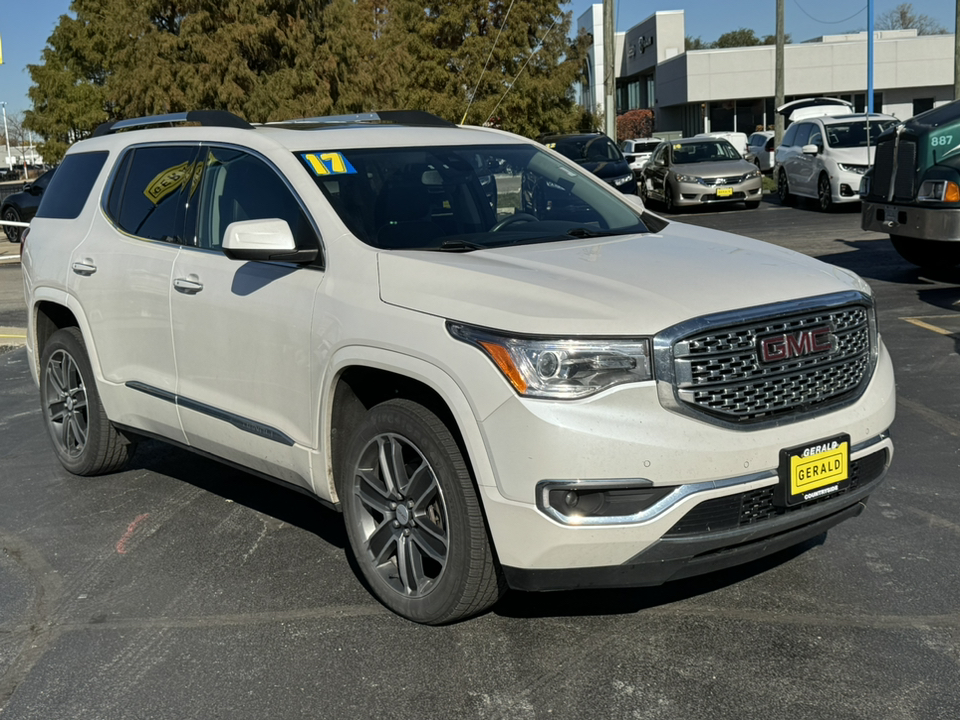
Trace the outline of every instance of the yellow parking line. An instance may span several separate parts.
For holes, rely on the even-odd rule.
[[[24,339],[27,337],[24,335],[0,335],[0,338],[20,339]]]
[[[901,319],[922,328],[927,329],[942,335],[951,335],[954,334],[950,331],[923,321],[918,318],[905,317]]]

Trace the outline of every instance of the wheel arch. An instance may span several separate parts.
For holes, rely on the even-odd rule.
[[[98,381],[103,380],[97,351],[92,339],[90,326],[79,304],[71,294],[48,287],[35,287],[32,292],[33,300],[28,323],[28,352],[31,357],[31,370],[35,377],[39,378],[39,365],[43,350],[50,337],[57,331],[66,327],[77,327],[81,332],[93,373]]]
[[[339,350],[333,359],[321,404],[320,443],[322,466],[314,475],[315,489],[319,495],[338,501],[337,480],[341,471],[340,464],[356,428],[370,408],[389,399],[404,398],[419,402],[445,422],[457,441],[477,485],[495,485],[493,470],[486,452],[479,425],[470,402],[454,379],[439,367],[418,358],[387,350],[367,347],[353,347]]]

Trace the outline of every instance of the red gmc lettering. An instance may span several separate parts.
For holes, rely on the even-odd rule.
[[[786,334],[765,338],[761,342],[761,357],[764,362],[776,362],[796,357],[830,351],[834,348],[829,327],[822,327],[791,334]]]

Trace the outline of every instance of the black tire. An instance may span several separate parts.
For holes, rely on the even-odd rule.
[[[760,201],[745,201],[745,206],[747,210],[753,209],[757,209],[760,205]]]
[[[832,191],[829,178],[824,172],[819,176],[817,185],[818,195],[818,207],[821,212],[830,212],[833,207]]]
[[[649,202],[648,195],[645,178],[641,176],[638,180],[638,193],[645,206]]]
[[[890,238],[894,248],[903,259],[912,264],[925,269],[941,269],[955,266],[960,263],[960,242],[947,242],[927,240],[891,235]]]
[[[457,443],[447,426],[429,409],[409,400],[395,399],[373,407],[360,424],[348,451],[338,487],[352,552],[373,594],[392,611],[415,622],[436,625],[454,622],[481,613],[496,603],[507,587],[492,550],[483,514],[469,471]]]
[[[80,331],[75,326],[59,330],[53,334],[43,349],[40,367],[40,390],[43,418],[58,458],[65,469],[74,474],[84,476],[100,475],[118,471],[128,463],[137,445],[124,437],[112,426],[101,404],[95,380]]]
[[[780,205],[789,206],[793,205],[795,201],[795,197],[789,190],[789,183],[785,171],[781,168],[777,175],[777,186],[778,196],[780,200]]]
[[[10,226],[4,225],[3,228],[8,240],[14,243],[20,243],[23,228],[14,226]],[[10,206],[4,209],[2,215],[3,221],[10,222],[21,222],[20,215],[15,207]]]
[[[675,206],[672,188],[667,181],[664,185],[664,207],[667,212],[674,213],[678,212],[678,208]]]

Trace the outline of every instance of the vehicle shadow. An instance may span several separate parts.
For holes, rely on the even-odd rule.
[[[342,516],[334,510],[325,506],[310,496],[184,449],[155,440],[147,440],[140,443],[128,470],[145,470],[178,480],[313,534],[339,549],[345,549],[348,543]]]
[[[496,615],[512,618],[529,618],[614,615],[631,614],[708,594],[749,579],[790,561],[823,544],[827,536],[826,532],[795,546],[766,557],[728,569],[717,571],[696,577],[669,582],[661,586],[608,589],[587,589],[542,593],[510,591],[493,610]]]
[[[818,260],[850,270],[866,278],[907,285],[930,286],[936,283],[956,285],[960,286],[960,266],[935,269],[919,268],[900,258],[887,239],[869,240],[846,240],[838,237],[835,242],[841,243],[851,249],[846,252],[832,253],[816,256]],[[936,288],[932,296],[954,294],[954,301],[958,298],[957,290],[946,288]],[[925,291],[921,290],[921,299]]]

